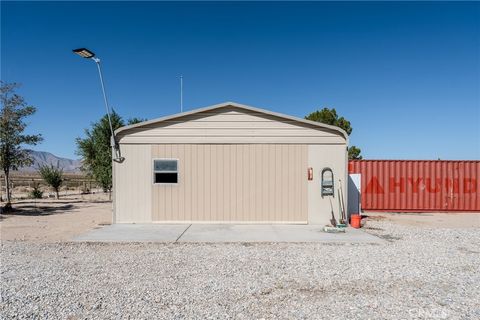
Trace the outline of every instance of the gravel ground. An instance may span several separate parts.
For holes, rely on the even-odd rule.
[[[331,319],[335,318],[352,319],[480,319],[480,229],[433,229],[402,226],[386,221],[369,221],[365,230],[388,240],[384,245],[269,244],[136,244],[36,243],[6,240],[2,245],[0,314],[2,318],[67,319],[143,318],[190,319]]]

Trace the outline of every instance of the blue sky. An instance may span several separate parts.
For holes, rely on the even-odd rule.
[[[75,138],[83,135],[83,129],[103,115],[104,109],[95,63],[72,54],[72,48],[89,47],[102,59],[105,79],[111,105],[125,118],[134,117],[154,118],[179,112],[179,74],[184,76],[184,105],[187,110],[227,101],[233,101],[300,117],[322,107],[332,107],[352,122],[351,143],[361,147],[365,159],[480,159],[480,3],[411,2],[393,3],[254,2],[242,3],[82,2],[1,2],[1,77],[3,81],[23,83],[20,92],[29,103],[38,107],[38,113],[29,119],[29,132],[41,132],[46,140],[35,148],[66,157],[75,158]]]

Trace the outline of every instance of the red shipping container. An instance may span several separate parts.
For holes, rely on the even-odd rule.
[[[361,173],[361,206],[363,210],[378,211],[407,212],[429,212],[440,211],[463,212],[480,212],[480,161],[454,161],[396,160],[351,160],[349,164],[349,173]]]

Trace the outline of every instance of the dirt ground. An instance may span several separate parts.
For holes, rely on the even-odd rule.
[[[112,222],[111,203],[108,199],[108,194],[100,193],[95,194],[81,195],[74,195],[62,197],[58,200],[49,199],[33,200],[23,200],[13,202],[14,212],[0,215],[0,237],[2,241],[7,240],[16,240],[38,242],[62,242],[71,240],[74,237],[92,229]]]
[[[16,211],[11,214],[0,215],[0,240],[14,240],[38,242],[62,242],[69,241],[74,237],[112,222],[111,203],[108,199],[108,194],[97,193],[88,195],[76,195],[66,196],[58,200],[49,199],[16,201],[13,205]],[[362,223],[368,225],[368,221],[375,220],[388,220],[400,225],[431,228],[480,228],[480,213],[401,213],[368,212],[363,215],[368,217]]]
[[[420,227],[439,228],[480,228],[480,213],[474,213],[470,212],[464,213],[398,213],[372,212],[367,212],[362,215],[367,216],[366,223],[370,220],[388,220],[400,225]]]

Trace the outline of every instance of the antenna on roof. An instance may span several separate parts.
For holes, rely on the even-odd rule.
[[[180,104],[181,112],[183,112],[183,75],[181,75],[180,78]]]

